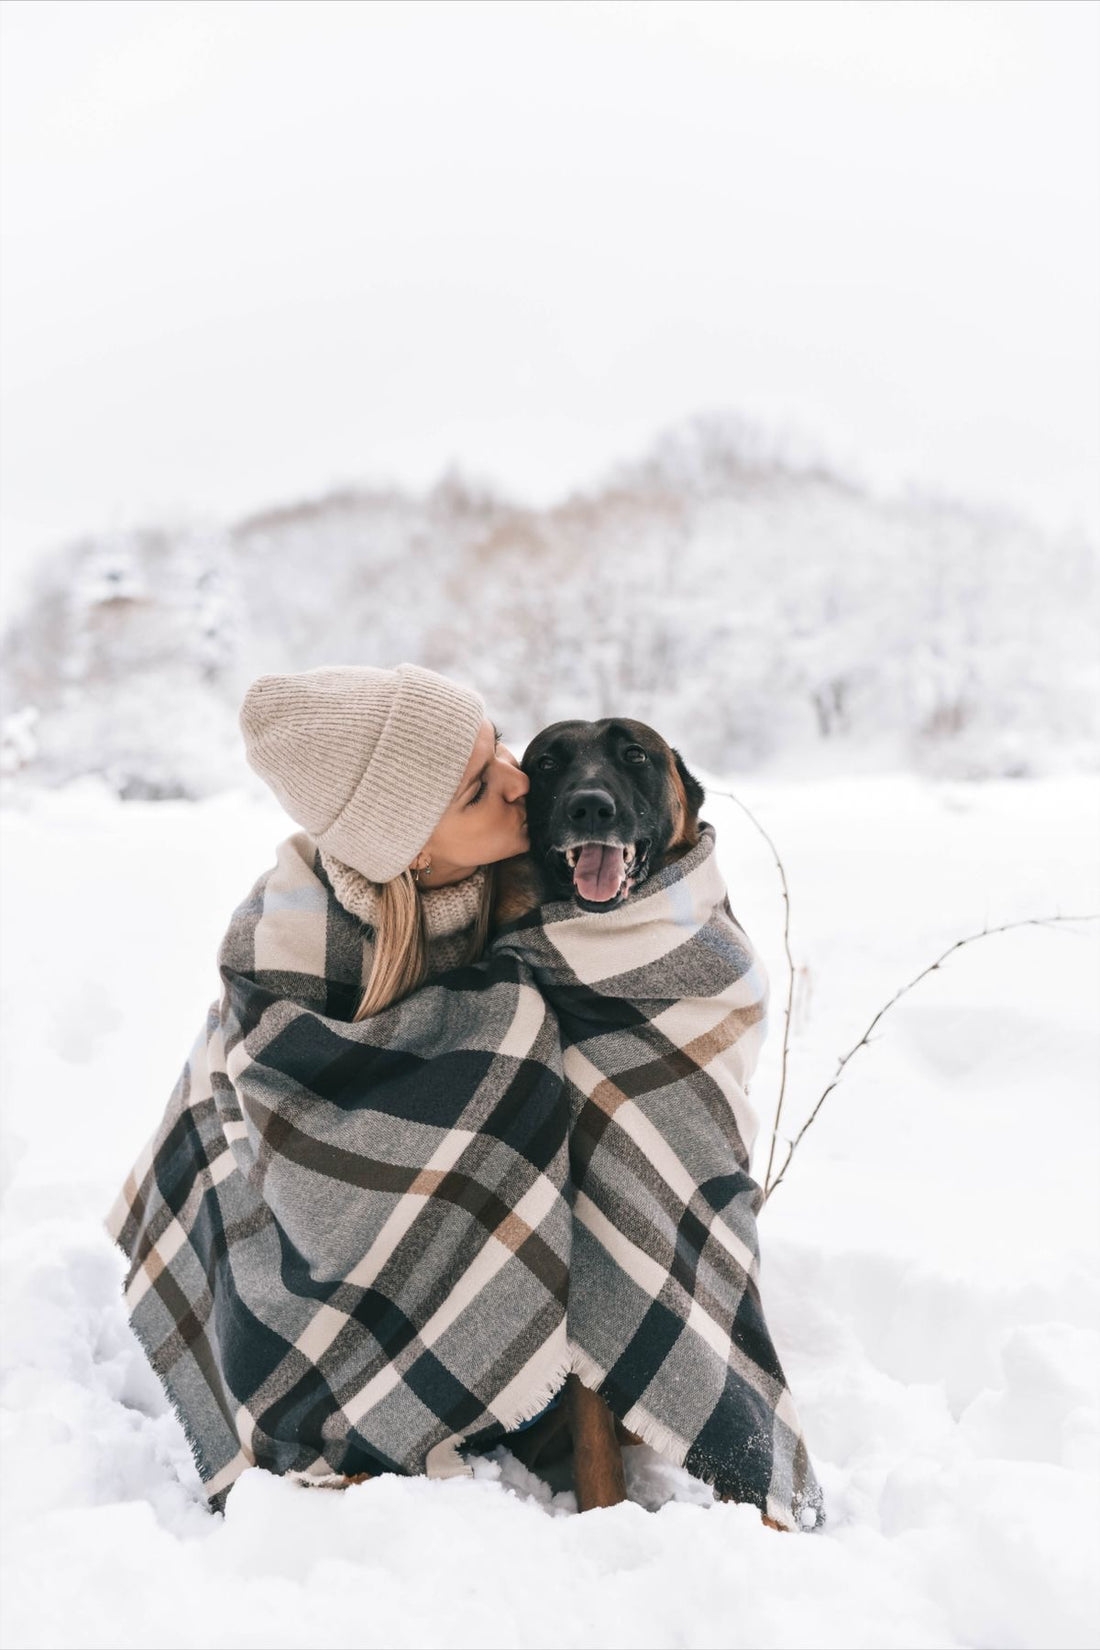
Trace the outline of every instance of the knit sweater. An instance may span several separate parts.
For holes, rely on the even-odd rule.
[[[429,967],[432,974],[440,973],[464,961],[470,938],[470,931],[479,913],[487,873],[485,867],[478,867],[470,876],[459,882],[435,888],[420,888],[419,892],[427,930]],[[322,864],[338,902],[370,930],[364,941],[374,942],[380,905],[378,885],[322,848],[320,854]],[[369,975],[373,943],[365,944],[364,979]]]

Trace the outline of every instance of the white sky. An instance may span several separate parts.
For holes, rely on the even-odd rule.
[[[228,516],[348,480],[431,481],[451,461],[538,503],[591,478],[684,415],[723,408],[816,438],[834,458],[884,486],[925,478],[960,494],[1018,503],[1049,524],[1100,528],[1100,115],[1100,9],[1090,0],[578,0],[378,0],[5,0],[3,20],[2,524],[7,596],[32,556],[69,533],[200,511]]]

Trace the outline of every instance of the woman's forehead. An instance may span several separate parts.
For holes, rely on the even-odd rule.
[[[464,773],[462,784],[464,784],[481,770],[492,754],[496,744],[495,726],[489,718],[485,718],[479,731],[477,739]]]

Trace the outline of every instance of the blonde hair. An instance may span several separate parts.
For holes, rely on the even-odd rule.
[[[378,900],[372,971],[354,1018],[356,1022],[385,1009],[415,991],[429,976],[429,948],[422,901],[411,871],[405,870],[388,882],[374,885]],[[462,964],[479,960],[488,941],[496,882],[495,865],[487,866],[481,901]]]

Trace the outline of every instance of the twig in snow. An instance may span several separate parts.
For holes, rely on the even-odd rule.
[[[724,796],[734,801],[744,812],[771,848],[779,871],[785,907],[783,937],[788,970],[788,985],[785,1009],[779,1090],[771,1138],[765,1181],[766,1188],[771,1175],[785,1093],[792,1005],[795,980],[795,970],[790,947],[790,900],[785,868],[771,837],[746,805],[732,792],[708,787],[708,794]]]
[[[773,1156],[769,1155],[769,1170],[765,1177],[764,1194],[765,1202],[783,1180],[794,1152],[802,1138],[817,1116],[825,1100],[837,1085],[844,1068],[858,1049],[868,1044],[873,1031],[886,1012],[924,977],[938,968],[957,949],[976,940],[1023,926],[1100,920],[1100,913],[1087,913],[1079,916],[1056,915],[1015,920],[959,939],[897,992],[876,1014],[857,1044],[840,1059],[834,1078],[819,1097],[810,1114],[792,1141],[788,1142],[787,1155],[777,1176],[771,1181],[770,1173]],[[773,1134],[773,1154],[775,1141]]]

